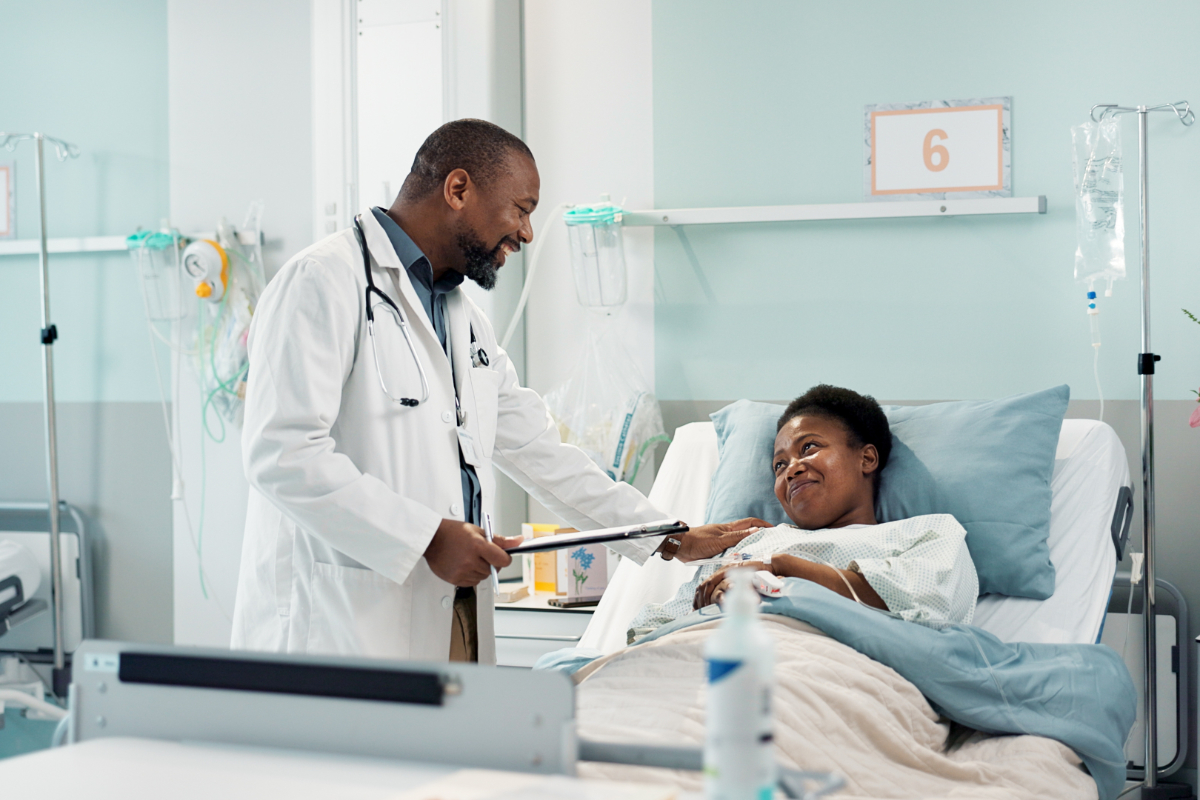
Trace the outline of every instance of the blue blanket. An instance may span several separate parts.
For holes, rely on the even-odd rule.
[[[938,713],[974,729],[993,734],[1031,734],[1056,739],[1075,750],[1096,782],[1101,800],[1116,798],[1124,784],[1126,764],[1123,747],[1136,714],[1136,693],[1131,677],[1118,653],[1103,645],[1005,643],[986,631],[968,625],[950,625],[936,629],[913,624],[860,605],[812,582],[787,578],[782,596],[764,601],[762,612],[785,615],[811,624],[834,639],[891,668],[918,687]],[[600,654],[561,650],[541,658],[536,668],[575,672]],[[719,615],[696,612],[657,629],[638,642],[648,642]]]

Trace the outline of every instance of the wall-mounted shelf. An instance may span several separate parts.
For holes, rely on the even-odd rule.
[[[1046,196],[1030,197],[903,201],[887,201],[835,204],[676,209],[625,212],[622,222],[627,226],[665,226],[835,220],[1023,214],[1046,214]]]
[[[106,253],[104,252],[127,252],[127,236],[110,236],[53,238],[47,240],[48,254]],[[40,251],[40,239],[16,239],[14,240],[0,240],[0,256],[23,255],[37,255]],[[183,240],[216,239],[218,234],[210,231],[182,236]],[[254,244],[253,233],[237,232],[238,241],[245,246]]]
[[[75,253],[92,253],[122,251],[127,249],[126,236],[99,236],[97,237],[84,237],[52,238],[47,240],[48,252],[52,254]],[[16,239],[14,240],[0,240],[0,256],[11,255],[37,255],[40,251],[40,239]]]

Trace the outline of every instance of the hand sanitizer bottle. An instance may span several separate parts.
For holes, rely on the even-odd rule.
[[[706,742],[704,752],[704,786],[706,800],[771,800],[776,782],[776,769],[772,731],[773,640],[758,620],[758,595],[751,586],[751,570],[741,569],[731,571],[732,586],[725,599],[726,617],[704,645],[708,676],[706,724]]]

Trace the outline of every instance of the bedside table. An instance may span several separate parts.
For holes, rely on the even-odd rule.
[[[497,665],[502,666],[531,668],[540,656],[556,650],[576,646],[590,621],[595,607],[572,609],[561,609],[547,605],[553,595],[532,595],[511,603],[497,603],[495,607],[495,620]]]

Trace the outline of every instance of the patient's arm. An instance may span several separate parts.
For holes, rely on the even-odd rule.
[[[863,604],[887,611],[887,605],[861,574],[851,570],[841,570],[786,554],[772,555],[770,565],[759,562],[746,562],[735,568],[749,568],[769,571],[778,576],[800,578],[819,584],[847,598],[854,599],[851,590]],[[731,584],[727,574],[730,567],[717,572],[697,588],[693,607],[698,608],[718,602]]]

